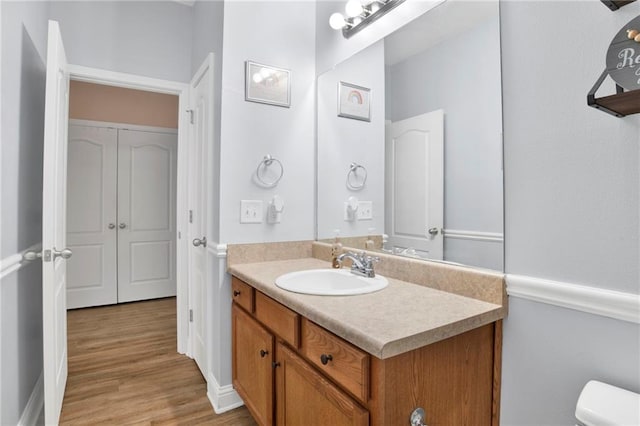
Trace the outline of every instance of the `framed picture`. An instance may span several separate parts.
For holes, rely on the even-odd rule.
[[[257,63],[250,61],[245,61],[245,100],[255,102],[284,107],[290,107],[290,71],[285,69]]]
[[[338,87],[338,116],[370,122],[370,107],[371,95],[370,90],[371,89],[340,81]]]

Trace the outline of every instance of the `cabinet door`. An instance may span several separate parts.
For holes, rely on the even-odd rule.
[[[244,311],[234,303],[232,307],[232,371],[233,385],[258,424],[265,426],[273,424],[273,357],[274,337]]]
[[[328,425],[335,426],[347,425],[352,426],[368,426],[368,412],[317,372],[308,363],[282,344],[278,342],[276,355],[278,366],[276,370],[276,401],[277,425],[282,426],[312,425],[324,426]]]

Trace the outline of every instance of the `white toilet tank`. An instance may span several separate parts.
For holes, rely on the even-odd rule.
[[[598,381],[592,380],[587,383],[583,389],[577,402],[575,414],[577,420],[584,426],[640,426],[640,395],[630,391],[606,384]]]

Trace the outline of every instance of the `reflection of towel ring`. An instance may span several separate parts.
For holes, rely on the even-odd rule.
[[[359,164],[352,162],[349,167],[349,171],[347,175],[346,184],[347,187],[352,190],[361,190],[364,186],[366,182],[367,178],[367,171],[365,167]],[[362,169],[365,175],[361,178],[361,182],[358,182],[357,178],[357,174],[358,169]]]
[[[284,170],[282,163],[277,159],[268,154],[263,158],[263,159],[258,165],[256,169],[256,178],[263,186],[268,187],[272,187],[276,186],[283,176]],[[280,168],[279,176],[274,180],[270,182],[264,180],[261,176],[261,168],[263,172],[270,166],[271,166],[274,162],[278,164]]]

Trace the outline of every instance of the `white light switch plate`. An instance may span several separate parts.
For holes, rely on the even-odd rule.
[[[263,223],[263,200],[241,200],[240,223]]]
[[[372,220],[373,214],[373,212],[372,201],[359,201],[358,204],[358,208],[356,212],[357,218],[357,220]]]

